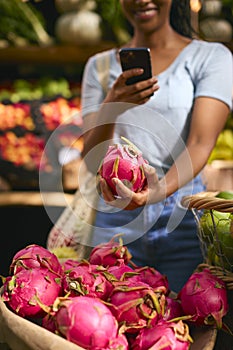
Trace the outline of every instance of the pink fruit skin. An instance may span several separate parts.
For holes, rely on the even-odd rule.
[[[140,328],[146,327],[153,321],[155,324],[157,320],[161,316],[160,312],[154,302],[154,297],[159,304],[157,296],[153,290],[150,286],[142,282],[128,281],[118,285],[113,289],[110,295],[108,300],[111,305],[110,307],[117,320],[120,325],[124,324],[126,328],[126,333],[137,333]]]
[[[72,259],[69,259],[65,260],[65,261],[61,263],[63,270],[64,271],[70,270],[71,269],[79,265],[80,262],[76,260]]]
[[[112,181],[112,178],[118,178],[126,184],[132,191],[137,192],[141,191],[146,183],[146,179],[142,167],[143,164],[148,164],[148,161],[142,157],[142,153],[135,150],[132,146],[128,145],[114,144],[116,145],[109,146],[108,150],[104,158],[101,166],[99,170],[100,175],[103,177],[111,188],[114,194],[117,195],[115,186]]]
[[[158,323],[155,327],[147,328],[143,328],[137,336],[131,347],[132,350],[149,350],[147,349],[156,350],[188,350],[190,347],[190,340],[186,338],[189,333],[187,326],[182,321],[176,322],[167,322],[163,321]],[[182,339],[176,337],[175,327],[177,329],[179,334],[183,334]]]
[[[61,279],[58,278],[57,275],[45,269],[31,269],[29,270],[21,270],[15,275],[7,277],[5,282],[3,285],[3,291],[2,298],[12,310],[20,316],[25,317],[43,317],[46,313],[41,306],[40,303],[44,304],[46,306],[51,306],[57,297],[61,296],[62,292]]]
[[[12,260],[10,267],[10,274],[14,274],[25,268],[30,269],[43,267],[47,269],[60,275],[62,274],[62,267],[56,255],[51,252],[45,248],[41,246],[35,244],[31,244],[20,250],[15,254]]]
[[[56,314],[56,322],[58,331],[68,340],[86,349],[96,350],[105,349],[109,346],[109,341],[116,338],[118,333],[118,324],[115,318],[109,309],[100,299],[86,296],[80,296],[71,298],[62,301]]]
[[[129,344],[127,339],[125,335],[123,334],[118,334],[117,337],[111,340],[110,339],[109,346],[104,350],[129,350]]]
[[[97,297],[101,299],[106,299],[112,289],[112,284],[108,281],[103,273],[103,269],[99,268],[99,266],[83,262],[80,262],[77,266],[70,269],[66,271],[63,280],[63,288],[66,293],[70,293],[69,296],[88,295],[88,296]]]
[[[228,309],[228,305],[227,292],[225,284],[221,279],[211,274],[209,270],[206,269],[200,272],[194,272],[190,277],[186,283],[178,294],[178,297],[181,301],[182,306],[184,314],[193,316],[190,322],[196,323],[194,324],[199,325],[213,324],[220,328],[222,327],[222,320],[223,316],[227,314]]]
[[[99,244],[94,248],[92,250],[89,257],[89,262],[92,264],[97,265],[101,265],[105,267],[107,267],[117,265],[120,263],[124,263],[126,264],[130,261],[132,256],[131,255],[128,250],[128,248],[119,242],[114,241],[114,237],[108,242]]]
[[[180,300],[171,298],[167,296],[165,302],[165,311],[163,317],[164,320],[172,320],[172,319],[181,317],[184,314],[183,311]]]
[[[135,281],[141,281],[139,274],[132,268],[124,263],[120,262],[119,265],[110,266],[108,269],[108,272],[115,276],[117,280],[122,281],[126,281],[129,279]]]
[[[161,274],[159,271],[152,267],[148,266],[142,266],[144,267],[139,267],[135,268],[135,271],[138,272],[140,278],[142,282],[144,282],[148,284],[155,290],[160,291],[167,295],[171,292],[170,291],[168,280],[166,276]]]
[[[46,315],[42,318],[42,327],[53,333],[56,333],[56,327],[57,329],[55,321],[55,315],[48,314]]]

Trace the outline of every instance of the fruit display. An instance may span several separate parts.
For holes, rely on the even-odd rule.
[[[2,161],[4,167],[4,160],[15,165],[17,167],[23,166],[25,169],[32,170],[38,170],[39,168],[48,172],[53,170],[49,164],[48,159],[45,157],[42,158],[43,152],[45,145],[45,140],[31,133],[24,134],[26,135],[19,137],[10,131],[1,136],[0,137],[0,152]]]
[[[36,83],[26,81],[21,79],[17,80],[10,86],[5,86],[0,92],[0,121],[0,176],[8,181],[12,189],[39,189],[39,172],[55,176],[59,169],[59,151],[64,147],[76,147],[81,132],[82,120],[80,114],[80,99],[78,94],[72,96],[72,90],[68,82],[64,79],[60,79],[56,80],[47,78],[43,78]],[[49,150],[45,147],[49,140]],[[57,184],[59,180],[55,179],[54,184]]]
[[[66,78],[53,78],[45,76],[35,81],[27,79],[27,80],[18,78],[11,82],[2,82],[0,90],[0,101],[3,102],[18,103],[21,101],[30,101],[43,99],[48,98],[53,98],[59,96],[66,98],[71,98],[73,95],[78,94],[80,87],[78,83],[75,88]]]
[[[145,350],[152,349],[189,350],[194,341],[192,334],[193,327],[203,327],[221,329],[223,325],[223,318],[229,311],[226,287],[223,281],[214,275],[206,268],[202,271],[195,271],[177,295],[170,291],[168,279],[154,268],[147,266],[137,266],[122,239],[117,235],[108,242],[100,244],[93,248],[88,258],[80,260],[72,257],[60,260],[59,256],[65,257],[60,247],[57,255],[43,247],[32,243],[14,254],[9,269],[9,275],[1,278],[3,283],[0,298],[11,312],[30,321],[38,324],[47,331],[79,346],[83,349],[96,350]]]
[[[2,131],[12,129],[18,127],[20,127],[26,130],[30,131],[35,129],[35,125],[31,116],[31,109],[29,105],[25,103],[17,103],[10,105],[6,105],[2,103],[0,103],[0,130]]]

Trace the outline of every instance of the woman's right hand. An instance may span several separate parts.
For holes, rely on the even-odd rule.
[[[141,81],[131,85],[127,85],[126,82],[129,78],[141,75],[144,71],[141,69],[135,68],[133,69],[127,70],[120,74],[121,75],[117,78],[112,87],[109,91],[104,101],[105,103],[114,102],[123,102],[135,104],[143,104],[147,102],[153,94],[155,92],[159,89],[157,77],[153,77],[147,80]]]
[[[120,208],[126,210],[133,210],[139,207],[149,204],[160,202],[166,198],[166,188],[164,182],[158,179],[156,169],[149,165],[144,165],[143,167],[147,180],[147,184],[142,191],[136,193],[132,191],[121,181],[117,178],[112,179],[116,187],[118,195],[117,197],[115,196],[105,180],[101,176],[99,179],[99,188],[101,192],[102,196],[106,203],[114,207]]]

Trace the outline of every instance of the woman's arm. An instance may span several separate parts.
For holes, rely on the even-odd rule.
[[[230,111],[228,106],[220,100],[206,97],[200,97],[195,100],[192,116],[192,120],[190,130],[185,149],[176,160],[170,169],[162,179],[158,180],[154,168],[150,167],[145,167],[145,171],[148,181],[148,185],[146,189],[139,193],[134,193],[127,188],[117,179],[115,179],[119,195],[124,199],[115,199],[108,187],[102,178],[100,184],[104,199],[112,205],[118,207],[130,210],[146,204],[159,202],[170,195],[190,181],[201,171],[207,162],[209,156],[215,145],[218,136],[225,124]]]

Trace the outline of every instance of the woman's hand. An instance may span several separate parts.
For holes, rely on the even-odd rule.
[[[135,104],[143,104],[148,101],[155,91],[159,90],[158,81],[156,77],[155,77],[130,85],[126,85],[126,82],[129,78],[143,74],[143,69],[135,69],[131,69],[123,72],[116,80],[112,87],[109,91],[104,101],[105,103],[112,102],[123,102]]]
[[[158,179],[155,168],[145,164],[144,169],[145,175],[147,179],[147,184],[145,188],[141,191],[137,193],[134,192],[124,185],[123,182],[116,178],[113,179],[119,197],[116,198],[113,194],[110,188],[107,184],[105,180],[101,177],[99,180],[100,189],[103,197],[106,203],[114,207],[117,207],[126,210],[132,210],[145,205],[158,202],[165,198],[165,188],[162,183],[163,182]]]

